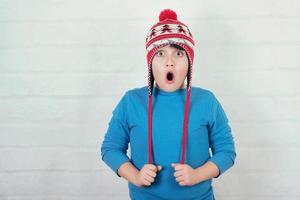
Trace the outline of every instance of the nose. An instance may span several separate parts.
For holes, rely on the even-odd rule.
[[[172,56],[168,56],[167,59],[166,67],[167,65],[167,67],[170,66],[174,66],[174,64],[175,64],[173,59]]]

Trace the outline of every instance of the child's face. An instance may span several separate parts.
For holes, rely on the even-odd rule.
[[[167,46],[160,48],[157,52],[153,58],[152,65],[152,69],[154,78],[156,83],[157,83],[158,87],[168,92],[171,92],[183,87],[185,82],[184,82],[187,75],[188,69],[188,58],[185,51],[174,48],[167,44]]]

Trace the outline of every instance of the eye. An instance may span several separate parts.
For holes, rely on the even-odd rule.
[[[184,51],[180,50],[181,51],[177,51],[176,55],[180,57],[184,55]]]
[[[164,55],[164,52],[163,51],[159,51],[155,54],[159,57],[160,57]]]

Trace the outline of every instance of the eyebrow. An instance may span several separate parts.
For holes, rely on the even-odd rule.
[[[181,51],[185,52],[185,50],[181,50],[181,49],[174,48],[174,51]],[[163,49],[160,49],[156,52],[162,51],[166,51]]]

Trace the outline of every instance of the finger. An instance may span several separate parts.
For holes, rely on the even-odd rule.
[[[176,182],[180,182],[184,181],[184,180],[183,176],[178,177],[176,178]]]
[[[156,170],[156,166],[152,164],[147,164],[146,167],[148,169],[152,170],[152,171]]]
[[[183,165],[178,163],[172,163],[172,167],[177,171],[182,170]]]
[[[154,178],[156,177],[156,173],[150,170],[146,170],[145,173],[150,176]]]
[[[162,166],[158,166],[157,168],[159,172],[160,171],[162,170]]]
[[[181,181],[180,183],[179,181],[179,185],[184,186],[186,185],[184,181]]]
[[[175,171],[180,171],[184,169],[180,166],[176,166],[175,169]]]
[[[174,174],[175,177],[178,177],[183,175],[182,171],[176,171]]]
[[[154,178],[153,178],[150,176],[149,175],[145,175],[144,179],[150,182],[150,183],[154,182]]]
[[[152,184],[150,182],[145,179],[143,181],[143,185],[150,186]]]
[[[174,168],[177,164],[178,163],[173,163],[170,165]]]
[[[182,166],[178,165],[177,164],[174,168],[175,171],[179,171],[183,170]]]

